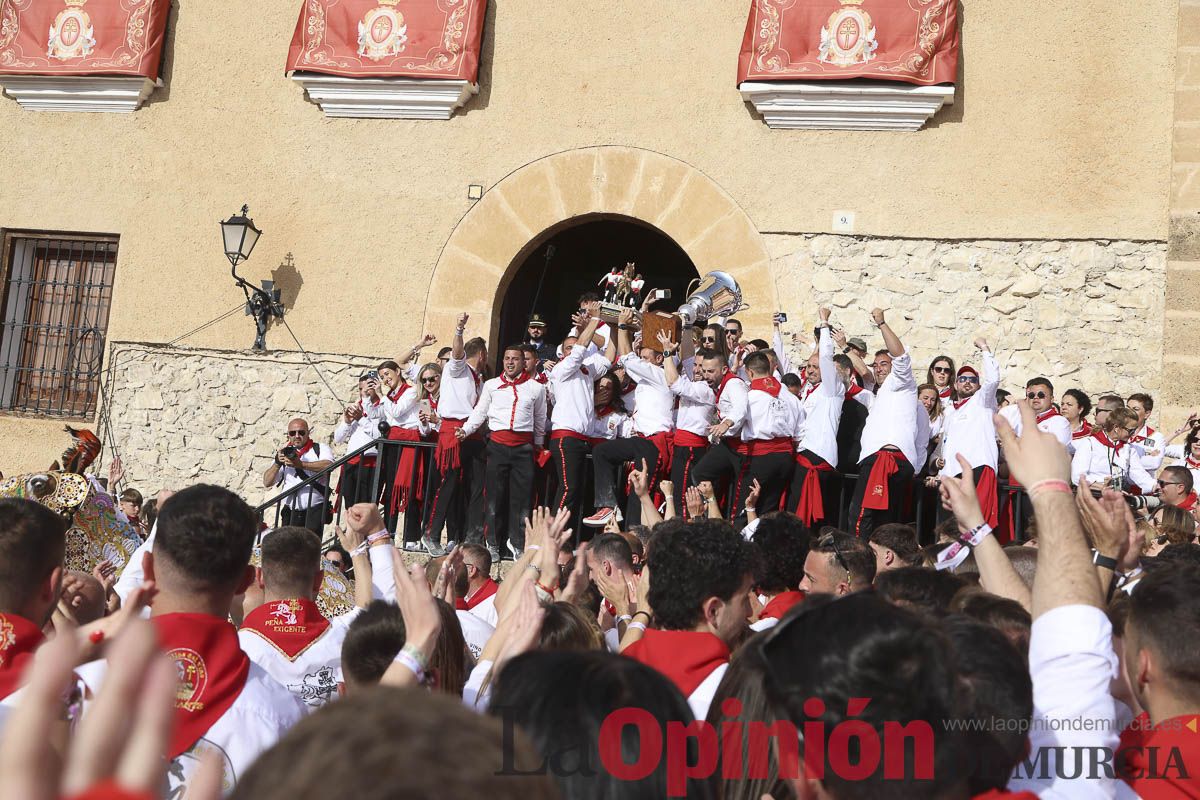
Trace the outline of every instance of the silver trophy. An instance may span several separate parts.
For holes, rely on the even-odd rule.
[[[698,286],[689,292],[686,302],[675,313],[685,325],[690,326],[715,316],[729,316],[746,307],[742,300],[742,295],[738,284],[728,273],[714,270],[698,280]]]

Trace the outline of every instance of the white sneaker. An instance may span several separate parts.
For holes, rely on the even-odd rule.
[[[591,527],[602,527],[608,523],[609,519],[615,515],[617,521],[620,522],[623,518],[619,509],[608,507],[598,509],[593,515],[584,519],[582,524]]]
[[[405,542],[403,548],[405,552],[423,552],[426,550],[420,541],[415,541],[413,542]]]

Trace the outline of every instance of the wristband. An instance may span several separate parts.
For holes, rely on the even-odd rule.
[[[627,614],[623,615],[619,615],[616,619],[617,623],[624,622],[628,623],[632,621],[632,616]]]
[[[365,540],[353,549],[350,553],[351,558],[359,557],[367,554],[370,547],[369,542]]]
[[[542,574],[542,570],[540,566],[531,562],[525,565],[525,568],[534,570],[539,576]]]
[[[540,551],[542,548],[542,546],[537,544],[528,545],[525,549],[533,551]]]
[[[392,538],[392,534],[385,530],[371,535],[366,538],[365,543],[369,546],[381,541]]]
[[[1110,570],[1116,573],[1118,565],[1117,559],[1102,555],[1098,550],[1094,549],[1092,558],[1093,564]]]
[[[418,683],[424,684],[425,680],[424,670],[419,661],[411,653],[407,644],[394,658],[393,662],[401,664],[412,672],[417,679]]]
[[[544,592],[553,598],[554,588],[548,587],[541,583],[540,579],[535,582],[536,588]]]
[[[960,535],[958,540],[945,549],[938,555],[935,565],[936,570],[954,569],[959,566],[967,557],[973,549],[992,533],[992,528],[985,522],[968,532]]]
[[[642,631],[643,633],[648,629],[645,623],[633,621],[633,622],[628,623],[627,628],[630,629],[634,629]]]
[[[407,653],[417,664],[423,672],[428,666],[428,658],[415,644],[407,644],[402,648],[401,653]]]
[[[1026,490],[1031,498],[1036,496],[1044,492],[1059,492],[1071,494],[1072,490],[1070,485],[1067,481],[1056,479],[1046,479],[1035,483]]]

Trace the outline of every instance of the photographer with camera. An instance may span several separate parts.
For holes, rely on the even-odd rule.
[[[1134,487],[1143,494],[1151,494],[1157,487],[1156,482],[1143,466],[1139,451],[1128,442],[1138,427],[1138,415],[1127,408],[1117,408],[1106,415],[1104,420],[1091,437],[1075,441],[1076,450],[1072,460],[1071,475],[1074,482],[1081,489],[1090,488],[1096,492],[1110,487],[1122,492]]]
[[[306,420],[296,417],[287,426],[285,445],[275,453],[274,463],[264,472],[263,485],[268,488],[276,487],[286,491],[301,484],[314,474],[329,467],[333,462],[332,453],[327,453],[310,438],[310,427]],[[328,503],[329,488],[327,476],[291,494],[282,501],[280,522],[282,526],[297,526],[307,528],[320,535],[326,522],[330,507]]]

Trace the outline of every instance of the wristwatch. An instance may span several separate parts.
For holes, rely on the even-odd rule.
[[[1095,565],[1108,569],[1114,572],[1117,572],[1118,563],[1117,559],[1103,555],[1097,550],[1093,549],[1093,556],[1092,560]]]

